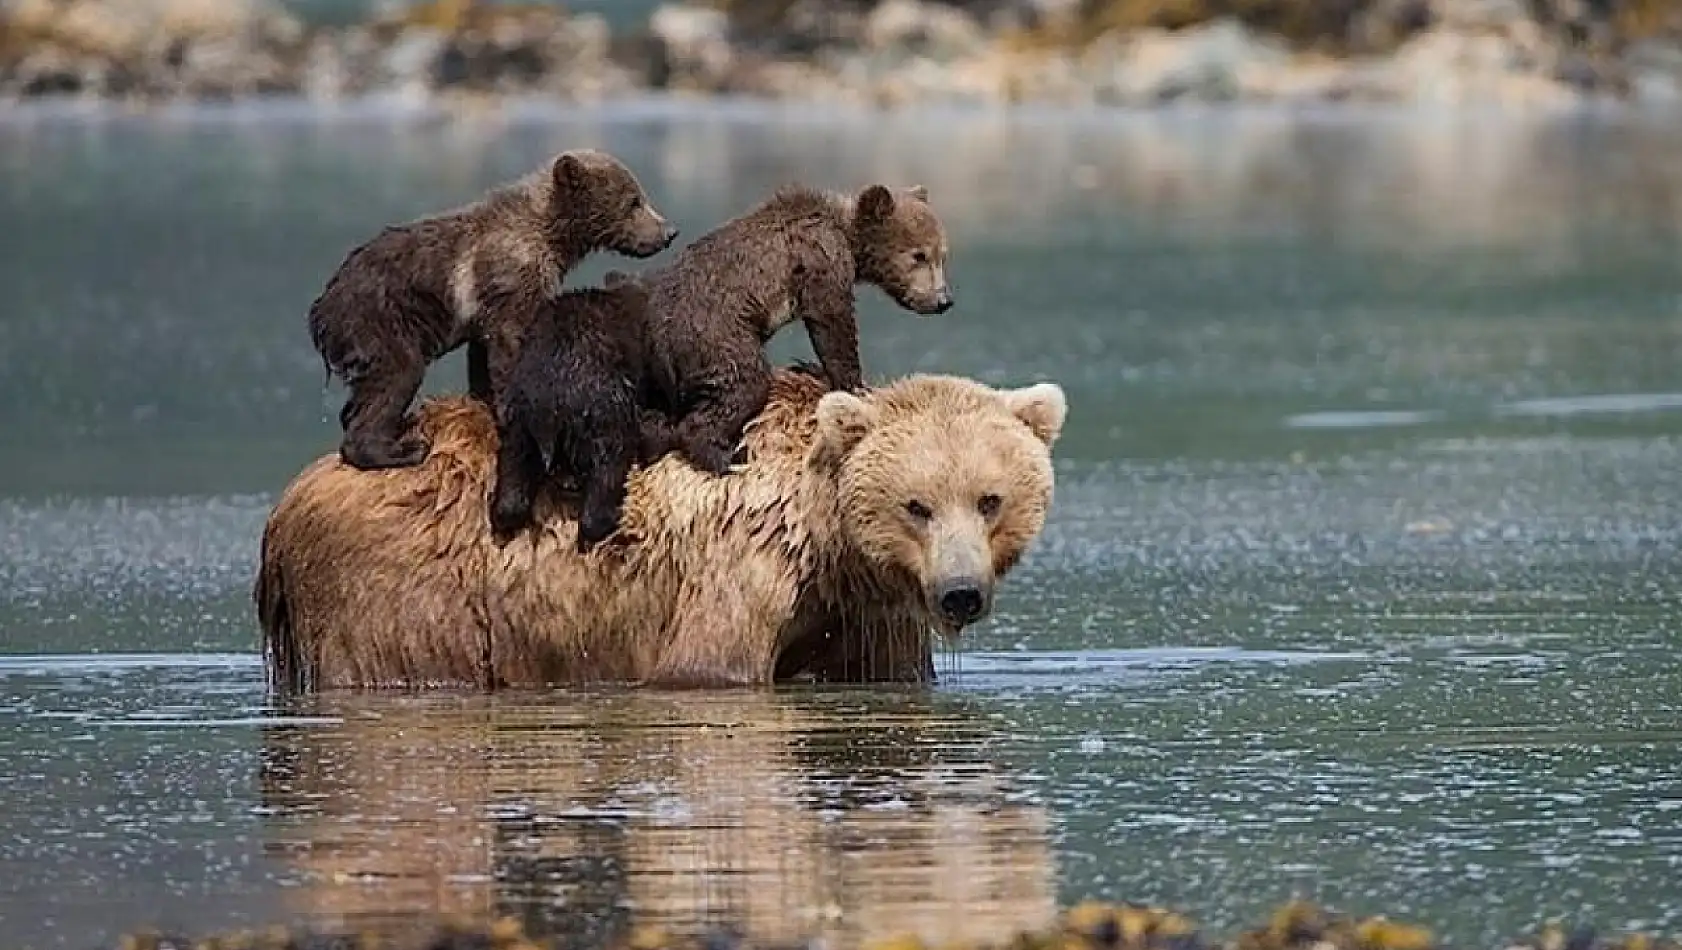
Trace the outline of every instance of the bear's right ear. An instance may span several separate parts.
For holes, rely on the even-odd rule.
[[[819,441],[828,456],[835,459],[843,457],[861,442],[876,423],[876,409],[860,397],[846,391],[830,391],[821,398],[816,408]]]
[[[649,305],[651,296],[648,285],[634,275],[618,270],[610,270],[604,277],[603,287],[607,292],[616,296],[623,307],[646,309]]]
[[[866,187],[860,194],[858,199],[856,217],[866,222],[886,220],[893,213],[894,201],[891,191],[884,185],[877,184]]]

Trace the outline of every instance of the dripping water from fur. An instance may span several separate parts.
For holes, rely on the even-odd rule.
[[[961,684],[962,664],[962,651],[954,644],[943,638],[937,638],[937,651],[940,661],[939,679],[942,684],[955,686]]]

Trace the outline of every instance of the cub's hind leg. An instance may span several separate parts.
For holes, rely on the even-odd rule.
[[[393,357],[369,362],[346,371],[346,381],[350,394],[339,416],[344,432],[340,453],[344,462],[358,469],[373,470],[416,466],[425,460],[430,447],[419,431],[409,431],[407,412],[423,381],[427,362],[417,354],[407,354],[401,358]]]
[[[521,530],[532,523],[535,500],[545,478],[545,468],[542,452],[535,438],[525,425],[499,425],[499,444],[495,481],[490,500],[490,520],[494,537],[499,544],[505,543]]]
[[[628,479],[644,448],[641,427],[641,413],[626,391],[606,392],[592,411],[574,416],[570,421],[568,436],[563,438],[569,465],[583,488],[577,538],[578,551],[586,552],[617,531],[621,524]]]

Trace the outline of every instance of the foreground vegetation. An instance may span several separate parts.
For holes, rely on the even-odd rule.
[[[1258,926],[1224,940],[1207,940],[1189,919],[1174,911],[1129,904],[1084,903],[1063,912],[1050,927],[1001,935],[987,946],[1011,950],[1435,950],[1439,945],[1429,929],[1380,917],[1360,918],[1328,911],[1300,900],[1284,905]],[[122,938],[122,950],[166,950],[191,947],[197,950],[390,950],[409,947],[431,950],[535,950],[552,946],[543,937],[529,934],[513,917],[489,922],[453,921],[437,926],[412,927],[402,934],[380,933],[339,934],[278,928],[266,932],[214,935],[197,940],[145,931]],[[1587,928],[1569,929],[1551,922],[1532,934],[1510,943],[1502,950],[1682,950],[1681,944],[1637,933],[1606,940]],[[645,926],[608,945],[615,950],[744,950],[758,946],[750,936],[721,931],[695,936],[676,936]],[[925,950],[948,945],[909,934],[875,942],[865,950]]]

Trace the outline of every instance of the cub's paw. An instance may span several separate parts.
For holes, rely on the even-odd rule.
[[[398,440],[395,449],[395,456],[401,463],[399,467],[405,467],[421,464],[428,456],[431,446],[429,440],[417,433],[411,433]]]
[[[621,515],[618,510],[603,510],[595,511],[587,510],[581,514],[575,546],[580,554],[586,554],[617,531],[620,525]]]
[[[529,524],[531,520],[531,508],[529,503],[510,494],[499,494],[493,496],[490,508],[490,520],[493,538],[499,546],[504,545]]]
[[[829,379],[827,372],[820,364],[807,360],[799,360],[789,364],[786,368],[793,373],[810,377],[827,383]]]
[[[347,464],[360,470],[369,471],[413,467],[420,465],[426,458],[430,448],[429,444],[422,436],[409,435],[395,441],[360,439],[347,439],[342,443],[340,451],[341,459]]]
[[[684,454],[693,466],[699,470],[714,475],[723,475],[727,473],[732,463],[731,452],[717,445],[708,443],[686,445]]]

